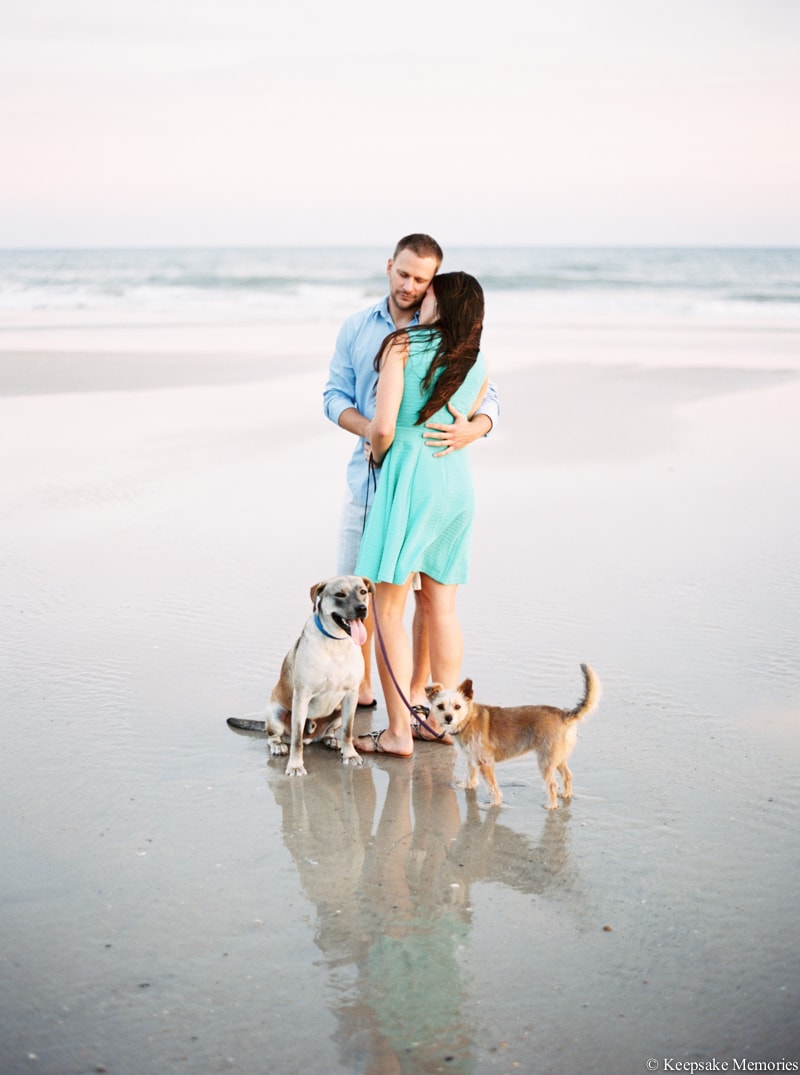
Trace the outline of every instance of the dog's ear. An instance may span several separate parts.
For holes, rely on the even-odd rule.
[[[426,686],[426,694],[429,700],[431,699],[437,694],[444,689],[442,683],[433,683]]]
[[[324,588],[326,584],[326,580],[312,585],[310,592],[310,596],[313,608],[316,609],[316,604],[318,595]]]
[[[457,690],[468,700],[473,700],[473,683],[471,679],[465,679]]]
[[[373,582],[369,579],[365,577],[362,577],[362,581],[370,593],[371,594],[375,594],[375,587]]]

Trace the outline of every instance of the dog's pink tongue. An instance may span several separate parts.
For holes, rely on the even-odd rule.
[[[367,639],[367,633],[363,621],[359,619],[349,621],[351,639],[353,643],[359,646],[363,645]]]

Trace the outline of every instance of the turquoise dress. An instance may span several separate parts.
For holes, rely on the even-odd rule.
[[[435,459],[436,448],[423,444],[424,425],[416,425],[418,413],[428,394],[421,386],[438,342],[438,334],[411,332],[409,354],[405,368],[403,394],[398,413],[394,440],[383,461],[361,544],[355,572],[377,582],[403,583],[417,570],[446,585],[467,582],[475,501],[468,450],[461,449]],[[465,380],[450,401],[461,413],[469,413],[486,378],[486,363],[480,354]],[[428,420],[438,423],[452,423],[453,419],[446,405]]]

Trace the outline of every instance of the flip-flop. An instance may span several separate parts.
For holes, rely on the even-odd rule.
[[[377,708],[377,699],[372,698],[374,699],[369,702],[360,702],[356,705],[358,709],[369,710],[373,710]]]
[[[361,752],[367,754],[378,754],[405,758],[409,758],[413,756],[413,752],[405,754],[387,750],[380,745],[380,738],[387,729],[382,729],[378,731],[374,731],[355,737],[354,744],[356,750],[359,750],[358,739],[371,739],[374,745],[374,749]]]
[[[431,742],[441,742],[448,734],[446,728],[438,733],[432,730],[430,731],[421,723],[420,719],[416,719],[412,716],[411,723],[411,728],[412,738],[420,741]],[[429,707],[422,705],[416,705],[409,708],[412,714],[428,723],[426,719],[430,716],[430,711]],[[452,742],[452,738],[449,738],[448,746]]]

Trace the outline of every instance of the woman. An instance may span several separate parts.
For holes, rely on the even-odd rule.
[[[378,645],[378,665],[389,717],[389,728],[357,738],[356,746],[361,752],[412,756],[413,746],[409,708],[395,685],[408,697],[412,668],[411,646],[402,621],[412,573],[419,572],[428,629],[432,680],[454,689],[459,681],[464,646],[455,608],[457,584],[467,581],[474,507],[474,494],[467,452],[440,453],[423,443],[424,423],[453,421],[448,405],[472,417],[480,403],[487,387],[486,365],[479,351],[484,312],[483,290],[475,279],[464,272],[436,275],[420,307],[419,324],[388,335],[375,364],[379,374],[375,414],[369,430],[373,459],[383,469],[361,543],[356,572],[376,582],[375,613],[390,667]]]

